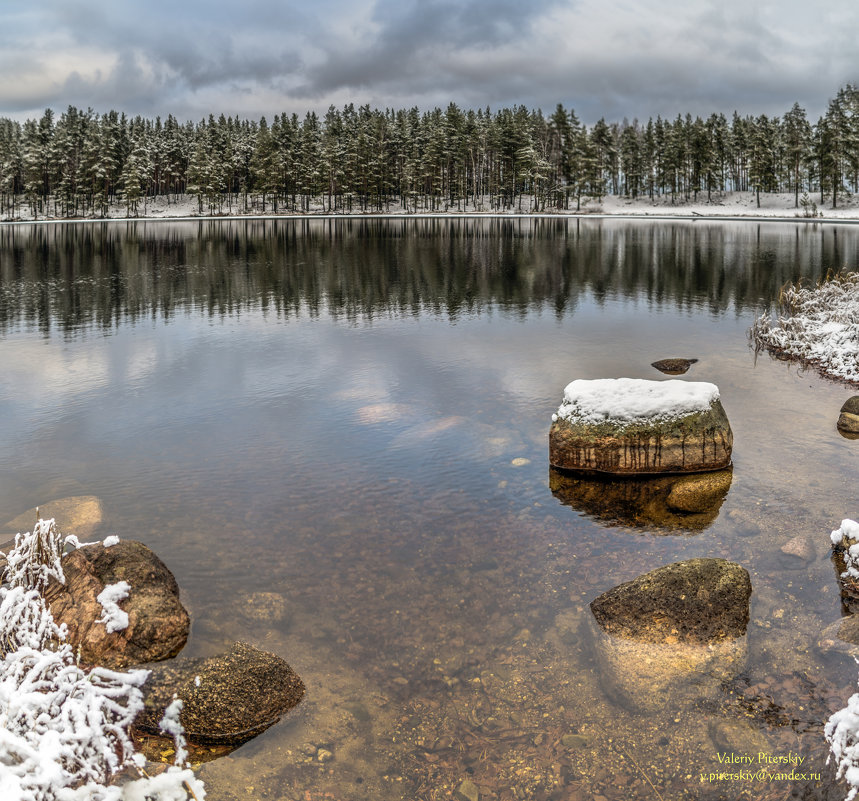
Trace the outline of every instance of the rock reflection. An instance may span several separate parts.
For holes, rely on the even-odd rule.
[[[554,496],[561,502],[607,525],[621,525],[647,530],[665,530],[669,533],[699,533],[715,522],[732,482],[732,468],[708,473],[637,478],[572,474],[550,467],[549,486]]]

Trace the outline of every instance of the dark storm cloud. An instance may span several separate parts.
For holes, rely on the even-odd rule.
[[[245,0],[241,3],[152,0],[146,4],[100,0],[49,0],[0,10],[0,115],[31,115],[48,105],[61,110],[68,104],[151,115],[171,113],[186,119],[219,112],[256,116],[284,111],[298,112],[351,102],[393,107],[446,105],[451,100],[464,107],[516,105],[552,109],[558,101],[575,108],[582,121],[712,112],[781,114],[798,100],[815,116],[843,83],[856,80],[853,35],[859,21],[859,8],[844,0],[817,7],[790,0],[766,4],[737,0],[531,0],[318,0],[314,2]]]

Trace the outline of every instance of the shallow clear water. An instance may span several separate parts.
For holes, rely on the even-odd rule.
[[[818,650],[820,630],[842,614],[827,534],[856,510],[857,446],[834,428],[839,408],[853,390],[749,349],[746,333],[756,312],[787,281],[856,265],[859,229],[805,224],[615,221],[327,221],[317,220],[0,227],[0,519],[60,496],[97,494],[106,508],[105,532],[147,542],[174,571],[194,620],[187,654],[213,654],[241,638],[286,657],[308,686],[304,703],[258,739],[200,768],[212,799],[443,799],[469,779],[485,798],[823,798],[831,783],[821,724],[853,692],[857,668],[848,655]],[[551,492],[546,443],[550,418],[572,378],[662,377],[649,363],[672,356],[699,358],[685,378],[716,382],[735,434],[733,483],[725,501],[700,527],[635,526],[609,509]],[[754,589],[744,665],[733,677],[678,689],[672,701],[646,713],[635,708],[637,664],[605,665],[589,628],[588,603],[602,591],[660,565],[697,556],[728,557],[749,569]],[[822,779],[705,779],[720,770],[717,725],[743,721],[738,750],[799,755]],[[245,610],[252,593],[273,593],[286,612],[280,619],[256,619]],[[796,535],[810,537],[818,555],[807,564],[778,550]],[[319,747],[334,755],[320,764]]]

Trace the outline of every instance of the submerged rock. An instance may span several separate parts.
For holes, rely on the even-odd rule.
[[[823,651],[834,651],[846,653],[855,656],[859,653],[859,616],[851,614],[836,621],[826,626],[821,633],[817,643],[819,649]]]
[[[694,473],[723,469],[730,465],[733,442],[733,435],[715,385],[703,382],[667,381],[650,381],[623,378],[613,380],[573,381],[565,389],[563,402],[554,416],[549,436],[549,461],[553,467],[566,470],[618,474]]]
[[[113,668],[121,668],[135,663],[161,660],[176,655],[186,643],[190,624],[189,616],[179,599],[179,588],[172,574],[160,559],[144,544],[132,541],[122,541],[107,548],[101,543],[81,547],[63,557],[62,566],[66,581],[64,585],[53,583],[46,593],[51,613],[58,624],[68,625],[68,640],[80,653],[81,661]],[[107,585],[126,581],[130,587],[128,597],[118,603],[128,616],[127,628],[109,632],[101,619],[105,611],[97,599]]]
[[[64,535],[74,534],[80,538],[90,537],[103,520],[103,508],[99,497],[88,495],[66,497],[53,500],[32,508],[4,524],[0,531],[14,533],[32,531],[37,519],[36,510],[39,509],[39,516],[43,519],[55,519],[59,530]]]
[[[610,525],[625,525],[645,530],[664,529],[668,532],[700,532],[715,521],[732,482],[732,469],[701,474],[640,477],[603,475],[585,476],[550,468],[549,485],[553,494],[560,502]]]
[[[670,375],[680,375],[687,372],[691,365],[698,362],[697,358],[690,359],[678,358],[669,358],[653,362],[651,366],[664,373]]]
[[[708,643],[739,637],[745,633],[749,618],[749,600],[752,588],[748,572],[739,565],[722,559],[696,558],[658,568],[603,593],[590,604],[595,620],[604,631],[617,636],[653,643],[671,642]]]
[[[175,693],[184,703],[180,717],[187,739],[192,742],[237,745],[254,737],[272,725],[287,711],[299,703],[304,695],[304,686],[300,678],[282,658],[242,642],[236,642],[228,652],[215,657],[201,658],[180,657],[169,662],[149,667],[152,673],[143,688],[145,708],[134,723],[143,732],[160,733],[159,722]]]
[[[848,399],[841,408],[839,417],[837,422],[837,426],[840,431],[849,434],[859,434],[859,394]]]
[[[699,514],[715,507],[718,509],[728,492],[732,482],[732,470],[728,469],[697,475],[681,476],[674,481],[666,501],[668,508],[676,512],[682,512],[690,514]]]
[[[722,640],[709,644],[676,640],[674,636],[668,635],[659,642],[644,641],[606,633],[591,617],[588,628],[590,633],[601,686],[613,701],[638,712],[654,712],[668,709],[677,710],[686,705],[701,703],[703,699],[720,697],[724,683],[741,673],[747,662],[748,650],[745,636]]]
[[[813,541],[810,537],[799,535],[792,538],[780,547],[780,551],[787,556],[793,559],[804,566],[816,560],[817,556]]]
[[[741,671],[747,659],[745,632],[749,617],[750,580],[747,571],[740,566],[720,559],[693,559],[659,568],[605,592],[591,603],[592,618],[590,624],[601,682],[608,693],[623,704],[641,711],[651,711],[668,706],[672,708],[719,692],[722,683]]]
[[[711,719],[708,724],[708,733],[717,752],[740,754],[754,754],[770,751],[770,745],[763,733],[746,720],[736,719]]]

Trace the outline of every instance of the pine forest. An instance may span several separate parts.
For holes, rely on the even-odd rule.
[[[122,203],[130,217],[146,212],[146,204],[158,196],[171,202],[188,195],[195,197],[199,213],[387,212],[394,209],[411,212],[582,210],[607,195],[669,199],[674,203],[710,201],[725,191],[760,193],[791,193],[796,207],[811,205],[811,197],[834,208],[859,189],[859,87],[847,85],[829,102],[826,113],[812,125],[798,103],[781,117],[713,114],[706,118],[686,116],[582,125],[573,110],[559,105],[549,116],[523,107],[466,111],[452,103],[444,110],[376,110],[366,106],[331,109],[324,115],[276,115],[270,121],[211,116],[197,123],[127,116],[116,111],[100,114],[71,107],[58,116],[48,109],[39,120],[15,121],[0,118],[0,218],[13,219],[23,211],[35,217],[71,218],[104,216],[111,204]]]

